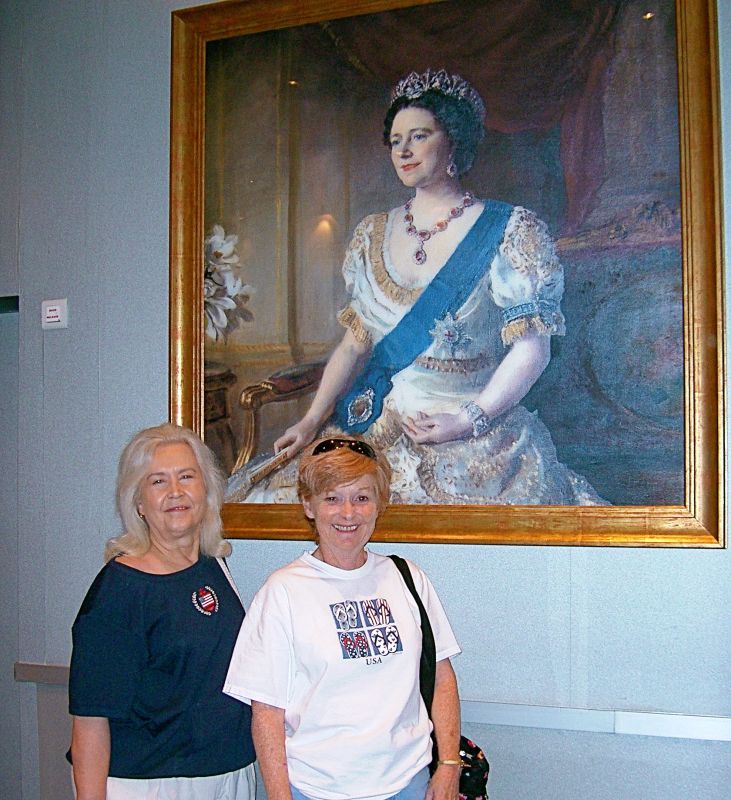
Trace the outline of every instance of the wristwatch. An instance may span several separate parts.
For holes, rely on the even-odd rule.
[[[488,429],[490,425],[490,420],[481,407],[475,401],[467,401],[460,406],[465,411],[472,426],[472,438],[477,438],[485,433]]]

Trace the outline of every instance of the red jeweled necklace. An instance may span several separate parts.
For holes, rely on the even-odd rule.
[[[412,256],[413,261],[418,265],[423,265],[427,259],[427,254],[424,248],[424,243],[434,235],[447,229],[450,222],[463,214],[465,209],[474,204],[474,198],[471,192],[466,192],[463,197],[462,202],[457,206],[450,209],[448,217],[437,221],[432,228],[419,230],[414,226],[411,211],[413,198],[409,199],[404,207],[405,212],[404,219],[407,234],[416,237],[418,241],[417,247]]]

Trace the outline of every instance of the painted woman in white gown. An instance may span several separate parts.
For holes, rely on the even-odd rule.
[[[542,421],[519,403],[550,362],[550,336],[565,333],[560,304],[563,293],[563,272],[546,226],[532,211],[488,200],[479,200],[461,189],[460,178],[470,167],[483,132],[484,104],[473,88],[458,76],[430,71],[411,74],[396,85],[384,125],[384,136],[397,176],[415,195],[403,206],[367,217],[357,225],[342,268],[350,301],[338,316],[346,332],[331,356],[308,412],[275,442],[275,451],[294,456],[319,434],[356,433],[386,453],[393,469],[392,502],[412,504],[531,504],[592,505],[605,504],[586,480],[558,461],[552,438]],[[240,473],[229,479],[230,502],[297,502],[295,459],[249,492]]]

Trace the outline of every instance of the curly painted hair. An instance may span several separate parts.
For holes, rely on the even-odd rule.
[[[465,174],[473,164],[479,143],[484,137],[484,129],[481,121],[470,103],[463,99],[447,95],[435,89],[430,89],[414,99],[404,96],[397,97],[392,103],[385,116],[383,131],[383,142],[387,147],[391,146],[390,138],[394,118],[399,111],[409,107],[421,108],[430,111],[446,133],[453,148],[452,156],[459,176]]]

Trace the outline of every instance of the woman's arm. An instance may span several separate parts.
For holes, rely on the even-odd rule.
[[[520,402],[543,372],[550,361],[550,337],[534,333],[530,333],[515,341],[475,401],[489,418],[495,418]],[[431,415],[420,413],[416,419],[408,418],[403,424],[404,431],[416,443],[436,443],[468,437],[472,431],[472,424],[465,411],[455,414],[440,413]]]
[[[110,757],[110,732],[108,719],[104,717],[93,717],[73,716],[71,750],[73,765],[73,775],[78,800],[105,800]]]
[[[274,444],[275,453],[288,448],[290,456],[293,456],[313,439],[318,429],[329,415],[335,402],[352,380],[360,360],[368,351],[368,345],[357,340],[349,328],[329,359],[323,373],[322,379],[308,411],[300,421],[289,428]]]
[[[257,701],[252,701],[252,733],[256,752],[267,795],[270,800],[291,800],[290,784],[286,759],[284,719],[284,709],[273,706]]]
[[[496,370],[487,385],[476,399],[477,403],[488,417],[493,418],[503,413],[521,401],[546,368],[550,360],[550,337],[535,333],[524,336],[513,344]]]
[[[459,762],[460,718],[459,700],[456,677],[449,659],[444,659],[437,662],[436,668],[435,685],[431,714],[440,761]],[[439,764],[431,779],[425,800],[456,800],[458,794],[460,770],[459,763]]]

